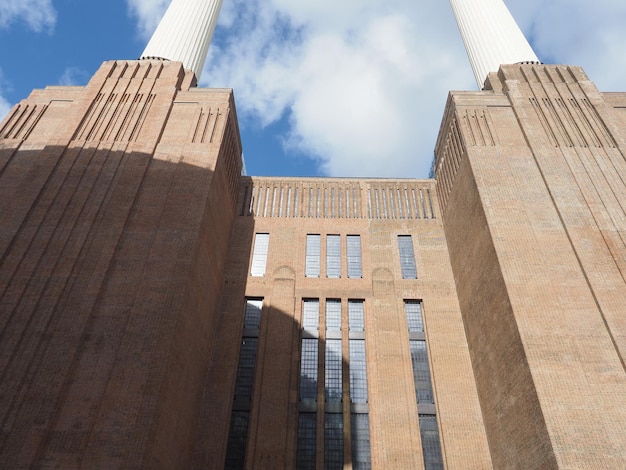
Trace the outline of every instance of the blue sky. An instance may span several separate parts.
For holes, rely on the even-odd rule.
[[[451,89],[476,89],[472,74],[448,0],[225,0],[200,85],[234,88],[248,172],[253,175],[427,177],[447,92]],[[58,84],[84,84],[104,60],[138,58],[169,0],[0,0],[0,116],[35,89]],[[602,91],[626,91],[626,3],[622,0],[595,0],[592,6],[587,0],[505,0],[543,62],[581,65]]]

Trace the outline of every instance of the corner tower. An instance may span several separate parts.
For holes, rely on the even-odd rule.
[[[183,3],[195,9],[176,25],[183,32],[202,27],[187,55],[169,55],[159,38],[165,24],[145,52],[171,60],[112,61],[104,63],[85,87],[51,87],[36,91],[13,108],[0,127],[0,373],[3,382],[0,397],[0,460],[16,468],[189,468],[207,366],[209,360],[241,170],[241,146],[232,91],[193,88],[202,66],[219,3],[174,1],[172,8]]]
[[[501,56],[499,71],[491,70],[481,92],[451,92],[436,146],[435,174],[447,241],[494,468],[517,467],[522,461],[526,468],[622,468],[626,463],[623,437],[615,438],[616,430],[626,429],[626,416],[621,397],[626,396],[626,319],[623,306],[626,293],[625,197],[626,145],[625,94],[600,93],[580,67],[510,63],[531,60],[532,56]],[[459,21],[479,83],[489,70],[475,65],[475,57],[487,56],[507,42],[522,44],[516,29],[503,41],[471,41],[499,35],[499,22],[473,20],[466,10]],[[502,4],[501,0],[494,0],[480,5]]]

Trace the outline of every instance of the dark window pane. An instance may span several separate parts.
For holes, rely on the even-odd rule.
[[[246,299],[246,307],[244,321],[244,328],[249,329],[259,329],[260,325],[261,315],[262,309],[263,299]]]
[[[297,448],[297,468],[305,470],[315,470],[316,466],[316,413],[300,413],[298,423]]]
[[[344,458],[343,455],[343,415],[339,413],[325,413],[325,420],[324,434],[325,438],[324,445],[325,463],[325,469],[330,470],[339,469],[343,469]]]
[[[258,340],[257,338],[246,338],[248,337],[242,339],[235,389],[235,400],[250,400],[252,395],[252,389],[254,378]]]
[[[421,436],[425,470],[444,470],[437,422],[436,416],[428,415],[420,415],[419,420],[420,432]]]
[[[224,468],[227,470],[238,470],[244,468],[248,426],[249,418],[249,412],[245,411],[233,411],[231,417],[230,427],[227,446],[226,459]]]
[[[307,400],[316,401],[317,397],[318,362],[318,339],[312,339],[302,338],[301,357],[300,386],[300,400],[303,401]]]

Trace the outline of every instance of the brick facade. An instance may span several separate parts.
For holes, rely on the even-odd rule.
[[[314,455],[319,469],[325,465],[325,414],[342,418],[344,468],[357,468],[351,416],[368,414],[372,468],[425,468],[420,417],[436,418],[444,468],[623,468],[626,382],[623,363],[626,329],[623,305],[626,299],[624,234],[626,93],[600,94],[579,68],[535,65],[507,66],[489,77],[486,91],[451,93],[436,149],[435,180],[241,177],[241,146],[232,91],[195,89],[195,78],[177,62],[117,61],[104,63],[86,87],[52,87],[35,91],[0,123],[0,419],[0,467],[223,468],[229,451],[233,411],[246,414],[245,468],[293,468],[298,458],[299,413],[315,413]],[[310,336],[318,343],[317,395],[313,402],[301,400],[301,343]],[[325,343],[340,339],[342,380],[340,405],[325,400]],[[410,343],[416,338],[426,343],[433,402],[417,402]],[[351,340],[364,343],[368,400],[351,402]],[[235,399],[241,347],[250,337],[256,346],[249,401]],[[417,279],[403,279],[398,236],[410,236]],[[270,236],[263,276],[250,275],[256,234]],[[320,235],[319,277],[306,277],[307,235]],[[404,301],[419,301],[425,331],[408,332]],[[243,327],[246,299],[262,300],[261,320],[255,332]],[[314,334],[303,329],[303,301],[319,300],[319,324]],[[339,277],[327,276],[327,237],[339,236]],[[361,275],[349,277],[348,243],[358,234]],[[364,331],[351,332],[348,312],[351,301],[363,302]],[[325,308],[332,301],[341,305],[341,332],[326,329]]]

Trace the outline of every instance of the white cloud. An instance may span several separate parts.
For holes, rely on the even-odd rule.
[[[417,6],[411,0],[396,0],[291,2],[286,0],[259,1],[239,0],[223,4],[229,35],[226,42],[217,41],[210,54],[203,84],[234,87],[240,117],[268,125],[287,113],[291,126],[284,138],[286,148],[302,151],[318,161],[323,172],[335,176],[427,176],[432,157],[434,145],[448,89],[472,87],[471,75],[449,8],[435,1]],[[248,158],[260,158],[253,149],[246,149]],[[454,65],[459,61],[464,65],[459,68]]]
[[[0,28],[6,28],[12,23],[19,20],[23,21],[33,30],[39,32],[52,29],[56,22],[56,11],[52,5],[51,0],[0,0]]]
[[[86,84],[90,77],[90,73],[83,69],[78,67],[70,66],[65,69],[63,73],[59,79],[59,85],[65,86],[84,85]]]
[[[224,0],[218,29],[201,81],[203,85],[234,88],[240,118],[244,127],[251,122],[267,126],[286,116],[290,125],[283,138],[286,148],[304,152],[316,160],[324,172],[331,175],[378,176],[427,176],[447,94],[450,89],[476,89],[472,73],[448,2],[437,0],[341,0]],[[544,61],[582,65],[601,89],[624,89],[626,58],[622,46],[626,41],[626,4],[621,0],[596,0],[592,7],[584,0],[507,0],[507,4]],[[138,16],[144,34],[153,30],[169,0],[128,0],[132,11]],[[253,148],[245,148],[247,158],[262,158]]]
[[[10,110],[12,106],[11,105],[6,99],[3,95],[3,81],[4,83],[2,70],[0,68],[0,122],[3,120]]]
[[[153,32],[164,13],[171,0],[127,0],[130,13],[138,19],[139,27],[139,31],[142,38],[147,39]]]
[[[10,111],[11,107],[10,103],[2,96],[0,94],[0,122],[5,118],[9,111]]]

